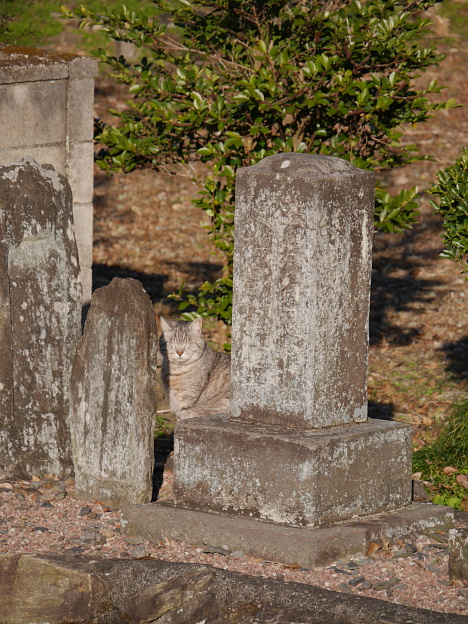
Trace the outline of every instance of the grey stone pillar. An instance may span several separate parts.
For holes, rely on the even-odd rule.
[[[367,374],[368,328],[374,193],[374,175],[337,158],[302,154],[280,154],[238,171],[236,192],[231,416],[199,419],[177,424],[175,451],[175,504],[199,510],[225,511],[291,525],[313,526],[410,505],[411,495],[411,428],[398,423],[367,420]]]
[[[2,131],[0,137],[0,163],[10,163],[24,156],[31,156],[40,164],[52,164],[56,171],[67,176],[72,189],[74,222],[82,277],[84,304],[89,303],[91,296],[91,270],[92,266],[93,127],[94,77],[97,73],[97,60],[69,54],[57,54],[44,50],[0,44],[0,118],[2,122]]]
[[[145,503],[151,500],[154,457],[154,431],[156,408],[156,379],[157,332],[155,318],[151,302],[140,282],[135,280],[114,278],[111,284],[94,292],[83,335],[77,350],[71,378],[71,433],[77,495],[86,500],[97,499],[113,506],[120,506],[126,503]]]
[[[20,473],[42,476],[48,473],[65,477],[73,472],[69,428],[69,377],[77,342],[81,333],[81,302],[82,298],[77,249],[73,229],[71,190],[67,180],[49,167],[42,167],[33,160],[24,159],[0,169],[0,473],[16,465]]]
[[[231,414],[241,421],[297,429],[313,429],[366,421],[367,415],[368,327],[375,176],[337,158],[299,154],[280,154],[238,171],[236,189],[233,331]]]
[[[452,584],[461,587],[468,585],[468,528],[464,528],[460,529],[452,529],[449,533],[449,579]]]

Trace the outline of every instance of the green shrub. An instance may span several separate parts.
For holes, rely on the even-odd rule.
[[[85,23],[102,25],[112,38],[133,43],[142,49],[142,59],[134,65],[99,50],[98,57],[111,67],[118,81],[127,85],[133,97],[124,112],[112,111],[117,125],[100,125],[96,138],[103,146],[98,162],[105,171],[126,171],[146,167],[168,172],[199,160],[207,166],[207,175],[198,179],[202,188],[194,203],[210,216],[209,236],[224,260],[223,278],[203,285],[199,297],[191,296],[181,305],[196,304],[199,315],[212,315],[231,323],[233,228],[236,170],[279,152],[303,152],[325,154],[347,159],[362,169],[384,170],[421,159],[412,145],[401,145],[401,124],[423,122],[434,110],[455,106],[453,100],[433,104],[427,96],[440,90],[434,79],[424,91],[414,88],[411,78],[442,59],[433,48],[419,47],[418,42],[428,23],[419,13],[435,4],[435,0],[300,1],[270,0],[183,0],[177,1],[153,0],[154,4],[169,17],[168,26],[136,10],[120,9],[99,13],[83,6],[76,13]],[[399,233],[415,222],[417,188],[405,190],[395,197],[378,187],[375,214],[376,228]]]
[[[52,38],[60,33],[65,29],[74,29],[78,34],[78,29],[74,26],[69,25],[61,18],[60,11],[63,0],[0,0],[0,43],[26,46],[39,47],[50,44]],[[109,39],[101,30],[82,32],[81,42],[75,44],[79,51],[93,49],[100,45],[111,48]],[[131,10],[141,7],[141,0],[87,0],[89,8],[98,11],[104,4],[109,8],[121,8],[124,3]],[[151,3],[143,9],[148,17],[154,17],[159,11]],[[79,3],[73,0],[73,6]]]
[[[464,268],[464,273],[468,272],[466,257],[468,253],[468,147],[464,147],[462,156],[451,166],[437,173],[437,183],[432,186],[429,192],[438,197],[438,202],[430,200],[432,207],[442,215],[444,231],[443,238],[446,249],[442,252],[441,256],[460,262]]]
[[[430,477],[433,471],[438,471],[447,466],[453,466],[460,470],[468,470],[468,398],[455,404],[445,423],[442,431],[435,441],[425,446],[421,449],[415,452],[413,457],[414,461],[413,466],[415,471],[422,471],[424,477]]]
[[[468,397],[454,405],[441,433],[436,440],[413,453],[413,471],[422,473],[420,478],[432,483],[434,492],[432,501],[437,504],[446,505],[465,510],[464,501],[468,501],[468,490],[456,477],[460,475],[468,475]]]
[[[455,474],[445,474],[443,469],[449,466],[456,467],[461,473],[468,474],[468,398],[455,404],[439,437],[432,443],[415,452],[413,458],[413,470],[422,472],[422,477],[438,485],[439,491],[433,499],[434,503],[449,505],[461,509],[463,499],[468,500],[468,489],[463,487],[457,482]],[[468,272],[466,257],[468,253],[468,148],[464,148],[462,156],[451,166],[437,173],[437,181],[429,190],[439,201],[430,200],[430,204],[443,218],[443,235],[445,250],[439,255],[462,263],[464,273]]]
[[[53,18],[50,13],[60,11],[60,3],[52,0],[44,0],[40,2],[33,0],[0,0],[0,42],[9,44],[35,46],[43,44],[47,38],[60,33],[63,27],[59,20]]]

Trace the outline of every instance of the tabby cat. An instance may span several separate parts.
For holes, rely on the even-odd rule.
[[[202,319],[198,318],[193,321],[170,321],[161,317],[160,322],[163,334],[160,339],[160,347],[162,358],[162,368],[161,377],[164,388],[170,402],[171,409],[179,420],[229,412],[230,406],[230,355],[212,350],[206,343],[202,335]]]

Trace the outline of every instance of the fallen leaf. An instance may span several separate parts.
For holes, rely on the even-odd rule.
[[[443,471],[445,474],[450,475],[454,474],[459,471],[458,470],[458,469],[453,466],[448,466],[444,468]]]
[[[32,475],[31,480],[31,481],[36,482],[41,481],[41,479],[35,475]]]
[[[463,581],[456,579],[452,580],[451,579],[450,583],[452,586],[459,587],[464,587],[464,585]]]
[[[443,488],[448,490],[453,491],[453,485],[439,484],[439,486]]]
[[[468,475],[464,474],[457,475],[456,482],[464,488],[468,489]]]
[[[367,549],[367,556],[371,556],[381,549],[381,545],[380,545],[375,542],[370,542]]]
[[[461,506],[461,510],[465,512],[468,512],[468,498],[466,498],[462,501]]]
[[[291,563],[293,564],[283,566],[284,569],[295,570],[302,570],[303,568],[304,567],[296,563]]]
[[[412,479],[417,481],[421,480],[422,474],[423,474],[422,471],[421,472],[417,472],[412,474]]]

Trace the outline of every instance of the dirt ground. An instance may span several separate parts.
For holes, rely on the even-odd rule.
[[[468,373],[468,288],[458,264],[438,257],[442,249],[440,218],[429,208],[426,191],[434,180],[437,171],[454,162],[468,142],[468,46],[466,40],[448,32],[447,22],[438,18],[432,40],[447,57],[441,64],[420,77],[418,82],[427,83],[435,77],[447,88],[438,98],[454,97],[463,107],[436,113],[431,122],[406,129],[403,142],[415,143],[424,155],[432,155],[435,161],[425,161],[395,170],[382,176],[391,192],[417,184],[422,199],[420,224],[403,236],[376,233],[374,240],[374,257],[370,322],[370,352],[369,385],[370,415],[394,419],[413,424],[415,444],[419,446],[436,435],[451,403],[466,392]],[[156,312],[177,316],[177,305],[166,298],[184,282],[187,290],[195,290],[204,280],[219,277],[221,265],[203,227],[207,224],[206,216],[190,203],[197,190],[188,178],[173,178],[148,171],[141,171],[110,177],[96,168],[94,243],[95,287],[103,286],[114,276],[128,276],[140,279],[153,300]],[[107,108],[124,108],[126,94],[108,78],[101,77],[97,79],[95,112],[97,117],[108,121]],[[207,332],[208,338],[217,343],[216,328],[214,324]]]

